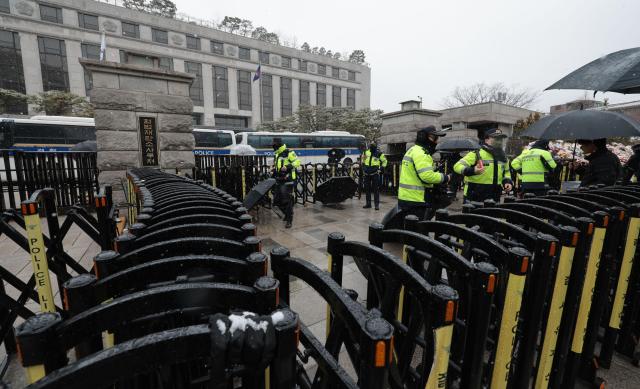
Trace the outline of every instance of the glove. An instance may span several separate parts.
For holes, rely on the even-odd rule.
[[[443,180],[442,185],[444,185],[448,184],[451,180],[451,175],[449,174],[443,174]]]

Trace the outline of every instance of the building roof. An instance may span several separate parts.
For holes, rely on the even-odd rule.
[[[412,109],[408,110],[403,110],[386,113],[381,115],[381,119],[401,116],[407,115],[411,115],[418,114],[416,115],[434,116],[438,117],[442,115],[442,112],[434,110],[422,109]]]

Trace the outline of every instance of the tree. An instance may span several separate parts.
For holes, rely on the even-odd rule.
[[[478,83],[465,87],[456,87],[450,96],[443,101],[443,105],[447,108],[451,108],[489,102],[498,102],[513,106],[525,108],[530,106],[538,98],[539,93],[526,88],[520,88],[516,86],[508,87],[500,82],[489,85],[482,83]]]
[[[124,0],[123,3],[124,7],[135,10],[164,16],[174,18],[177,10],[175,3],[170,0]]]
[[[5,89],[0,89],[0,113],[4,113],[13,112],[18,108],[25,105],[27,103],[28,99],[27,95],[21,93],[13,90]]]
[[[252,38],[256,39],[260,39],[260,37],[264,34],[268,33],[267,29],[265,27],[259,26],[252,31],[251,36]]]
[[[341,54],[338,52],[336,52],[333,56],[333,58],[339,60],[341,58]]]
[[[319,51],[318,49],[318,54],[321,55],[326,55],[326,49],[324,47],[320,47]]]
[[[333,57],[333,55],[332,50],[328,50],[325,55],[328,57]]]
[[[309,53],[311,51],[310,46],[307,42],[304,42],[301,47],[301,50],[306,52]]]
[[[517,120],[513,128],[513,137],[517,136],[521,132],[532,125],[536,122],[542,117],[539,112],[534,112],[530,114],[529,114],[527,118]]]
[[[314,54],[318,54],[318,47],[314,47],[311,49],[311,53]]]
[[[83,97],[64,91],[48,91],[33,95],[28,97],[28,102],[34,104],[37,111],[43,111],[46,115],[61,116],[93,116],[93,106]]]
[[[223,20],[218,27],[222,30],[230,33],[234,33],[239,30],[241,26],[242,20],[241,18],[235,17],[225,16]]]
[[[242,36],[247,36],[252,35],[253,27],[253,25],[251,21],[246,19],[242,19],[239,26],[239,29]]]
[[[364,51],[360,50],[354,50],[349,56],[349,62],[350,62],[358,64],[364,64],[365,60],[365,55]]]
[[[258,27],[254,30],[253,31],[251,35],[252,38],[261,40],[270,43],[278,45],[280,44],[279,37],[276,33],[270,32],[265,28],[261,26],[259,27]]]

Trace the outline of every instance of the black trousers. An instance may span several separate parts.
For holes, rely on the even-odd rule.
[[[293,208],[294,204],[293,191],[293,187],[294,183],[292,182],[283,181],[277,183],[274,193],[274,204],[280,208],[284,214],[284,222],[293,222]]]
[[[417,203],[406,201],[398,200],[398,208],[406,215],[413,215],[417,216],[421,220],[431,220],[435,214],[435,210],[430,203]]]
[[[366,205],[371,207],[371,193],[373,190],[375,208],[379,206],[380,179],[380,175],[376,173],[374,174],[364,174],[364,189],[366,193]]]

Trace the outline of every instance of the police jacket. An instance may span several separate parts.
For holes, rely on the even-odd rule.
[[[378,150],[372,153],[371,149],[367,149],[363,154],[362,160],[363,170],[365,174],[372,174],[377,173],[381,166],[386,167],[388,163],[386,157],[383,153]]]
[[[545,188],[545,173],[549,172],[556,168],[557,165],[549,151],[543,149],[532,147],[531,149],[525,150],[511,162],[511,166],[521,176],[522,188]]]
[[[276,174],[276,178],[284,173],[283,169],[287,170],[287,172],[292,180],[296,180],[296,170],[301,164],[297,156],[293,150],[288,150],[285,144],[280,147],[274,153],[274,167]]]
[[[408,202],[425,203],[425,194],[426,188],[432,188],[434,184],[439,184],[445,181],[445,174],[434,171],[433,160],[430,154],[421,145],[413,145],[405,154],[402,161],[400,176],[398,195],[398,200]]]
[[[482,149],[470,152],[457,162],[454,166],[455,172],[464,176],[464,194],[470,201],[482,201],[486,199],[498,199],[502,190],[502,185],[513,183],[506,173],[508,169],[508,161],[505,157],[497,159],[491,147],[483,144]],[[480,174],[476,174],[474,168],[481,160],[485,170]]]
[[[634,154],[632,155],[624,166],[624,176],[623,181],[625,184],[630,182],[631,179],[635,174],[637,179],[640,174],[640,152],[634,152]]]
[[[621,179],[621,164],[617,156],[607,149],[599,150],[586,157],[589,162],[582,177],[581,187],[600,184],[609,185],[614,185],[619,177]]]

